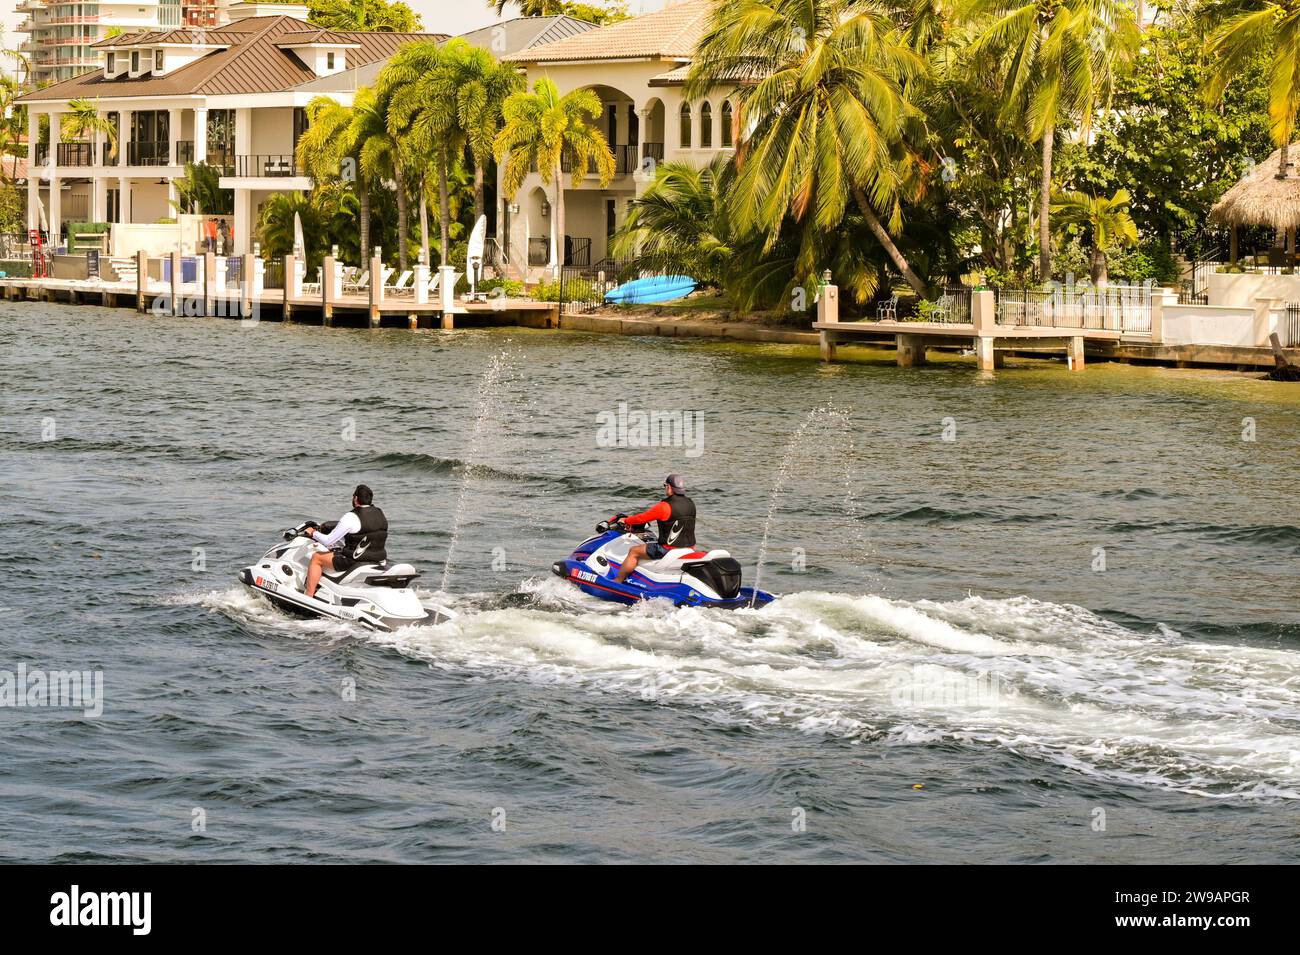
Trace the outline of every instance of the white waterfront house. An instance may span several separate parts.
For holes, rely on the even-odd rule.
[[[555,184],[544,184],[536,171],[529,174],[514,198],[499,198],[497,234],[510,237],[503,247],[511,272],[537,279],[562,262],[595,265],[609,256],[609,239],[626,217],[629,203],[644,191],[651,180],[655,163],[670,160],[704,166],[721,153],[731,153],[736,142],[732,90],[719,88],[704,99],[687,101],[682,90],[696,46],[705,31],[711,12],[711,0],[672,0],[665,9],[529,48],[502,58],[524,69],[530,89],[537,79],[548,76],[563,94],[583,87],[597,92],[603,107],[598,124],[613,150],[617,175],[604,189],[592,175],[575,189],[569,175],[564,175],[566,236],[555,236],[550,212]]]
[[[260,206],[274,193],[312,188],[295,159],[295,145],[306,124],[305,107],[317,93],[310,84],[354,67],[384,61],[403,43],[446,35],[325,31],[306,22],[306,5],[237,3],[229,6],[230,23],[213,29],[182,27],[174,30],[130,32],[94,43],[98,66],[70,79],[24,95],[19,101],[28,107],[29,143],[38,145],[41,116],[50,117],[48,146],[34,145],[27,180],[27,218],[29,229],[40,226],[43,210],[51,241],[56,241],[64,221],[112,222],[119,251],[148,247],[144,230],[133,236],[131,226],[147,226],[175,216],[176,181],[184,176],[186,163],[202,162],[221,170],[220,187],[234,192],[233,252],[249,251]],[[90,100],[115,124],[119,148],[113,156],[105,134],[85,141],[62,142],[59,122],[73,100]],[[327,94],[349,104],[353,93],[343,89]]]

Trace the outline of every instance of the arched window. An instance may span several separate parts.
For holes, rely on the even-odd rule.
[[[683,102],[680,111],[680,147],[684,149],[692,148],[691,111],[689,103]]]
[[[701,148],[712,148],[712,109],[710,103],[706,101],[702,104],[701,111]]]
[[[722,105],[721,110],[721,119],[720,144],[722,148],[731,148],[734,146],[733,137],[733,109],[729,100],[725,100]]]

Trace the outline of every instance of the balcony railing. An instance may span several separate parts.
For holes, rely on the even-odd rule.
[[[87,142],[68,142],[57,144],[56,157],[57,166],[80,167],[88,167],[93,165],[93,143]]]
[[[625,144],[610,147],[614,160],[614,170],[616,175],[624,175],[636,172],[640,163],[638,146]],[[561,170],[566,173],[572,173],[574,164],[574,157],[565,154],[561,161]],[[594,157],[589,157],[588,163],[587,174],[594,175],[599,171]],[[659,149],[659,158],[662,159],[662,144],[657,144]]]
[[[176,155],[172,157],[171,165],[182,166],[194,162],[194,142],[191,140],[176,140]]]
[[[662,163],[664,159],[664,143],[660,142],[644,142],[642,145],[642,157],[652,159],[657,163]]]
[[[289,177],[299,175],[295,157],[290,154],[241,154],[235,156],[235,176],[243,178],[262,177]]]
[[[165,141],[132,141],[127,144],[127,164],[131,166],[157,166],[168,165],[169,155],[169,143]]]

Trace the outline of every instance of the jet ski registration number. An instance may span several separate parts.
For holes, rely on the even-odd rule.
[[[575,570],[573,576],[586,582],[593,583],[597,581],[598,579],[597,575],[589,571]]]
[[[277,584],[272,580],[260,577],[255,578],[256,585],[265,589],[271,592],[278,592],[279,588]]]

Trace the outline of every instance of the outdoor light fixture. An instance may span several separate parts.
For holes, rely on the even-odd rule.
[[[507,207],[510,214],[515,215],[519,213],[520,207],[518,203],[510,203]]]
[[[543,200],[541,207],[541,215],[545,217],[549,216],[550,208],[549,201]]]

